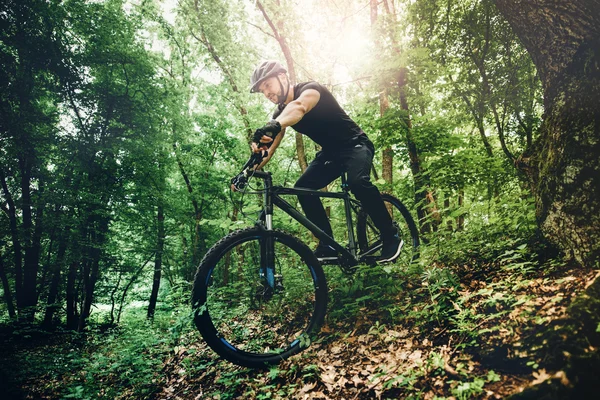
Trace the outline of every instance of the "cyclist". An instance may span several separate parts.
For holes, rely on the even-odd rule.
[[[291,85],[285,68],[278,61],[264,61],[257,66],[251,78],[251,93],[261,92],[265,97],[279,106],[273,115],[273,119],[255,132],[251,149],[256,153],[263,151],[270,142],[268,155],[257,168],[262,167],[272,158],[284,135],[286,127],[291,127],[310,138],[322,148],[296,183],[294,187],[318,190],[326,186],[344,172],[347,172],[349,188],[365,209],[380,232],[383,244],[381,256],[377,260],[382,263],[394,261],[399,255],[403,244],[382,200],[379,190],[370,181],[370,172],[374,155],[374,146],[362,130],[344,111],[327,88],[317,82],[311,81]],[[308,219],[333,238],[332,229],[321,201],[317,196],[297,196]],[[320,243],[315,250],[315,255],[320,259],[338,256],[337,252],[331,247]]]

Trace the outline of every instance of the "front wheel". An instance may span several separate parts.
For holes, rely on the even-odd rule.
[[[302,350],[310,344],[311,334],[315,333],[322,322],[326,311],[327,289],[324,273],[317,259],[309,248],[291,235],[281,231],[267,231],[259,227],[253,227],[232,233],[215,244],[206,255],[200,264],[194,280],[192,300],[195,324],[209,346],[222,357],[238,365],[257,368],[275,364]]]
[[[401,201],[391,195],[383,192],[381,196],[401,239],[403,240],[403,247],[399,258],[394,262],[401,266],[407,266],[418,258],[420,241],[416,225],[410,213]],[[357,225],[357,238],[361,254],[368,254],[374,256],[378,256],[381,251],[382,244],[379,231],[375,226],[371,219],[365,211],[361,210],[358,214]]]

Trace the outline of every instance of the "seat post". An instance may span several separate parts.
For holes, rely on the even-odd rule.
[[[347,182],[347,172],[343,172],[341,175],[341,183],[342,189],[345,194],[344,199],[344,205],[346,220],[349,243],[348,248],[353,257],[356,257],[356,244],[354,234],[354,229],[352,219],[352,213],[350,201],[350,196],[349,192],[350,190],[349,186]]]

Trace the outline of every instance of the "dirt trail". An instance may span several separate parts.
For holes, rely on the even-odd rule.
[[[549,354],[543,343],[544,332],[557,329],[566,319],[567,308],[575,296],[591,284],[599,271],[563,268],[537,277],[529,271],[524,278],[522,271],[509,271],[490,266],[488,270],[477,268],[477,274],[471,273],[475,268],[460,266],[452,270],[460,278],[457,293],[446,293],[446,306],[451,305],[453,311],[446,310],[446,319],[435,323],[420,323],[415,319],[440,305],[440,297],[422,300],[414,305],[412,319],[396,318],[397,323],[385,322],[391,320],[385,313],[364,307],[356,318],[324,326],[318,340],[307,351],[269,370],[259,371],[241,368],[220,360],[203,343],[194,333],[183,341],[191,344],[180,346],[164,364],[166,383],[157,399],[224,399],[228,398],[323,399],[415,398],[430,399],[442,397],[462,399],[475,398],[500,399],[553,378],[561,380],[569,386],[569,377],[559,370],[546,370],[543,365]],[[399,296],[398,301],[407,301]]]

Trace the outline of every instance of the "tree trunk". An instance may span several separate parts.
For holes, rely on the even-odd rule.
[[[447,194],[444,200],[444,212],[445,214],[449,214],[451,204],[449,194]],[[452,232],[453,230],[452,218],[447,218],[446,227],[447,231]]]
[[[464,227],[464,219],[465,219],[464,215],[461,210],[461,213],[457,218],[457,229],[458,231],[462,231]],[[462,210],[462,208],[464,204],[464,190],[460,188],[458,196],[458,205]]]
[[[115,297],[120,287],[120,284],[123,277],[123,271],[119,270],[119,273],[117,283],[113,285],[110,296],[111,302],[110,317],[110,321],[109,323],[112,327],[115,323],[116,317],[115,319],[116,299]]]
[[[227,252],[226,256],[223,275],[223,285],[226,285],[225,286],[229,284],[230,277],[231,259],[231,252]],[[231,216],[231,221],[233,222],[237,221],[238,217],[238,208],[234,206],[233,209]]]
[[[410,118],[406,90],[407,80],[406,76],[407,72],[407,68],[401,68],[398,77],[398,84],[400,95],[401,110],[406,111],[406,140],[410,161],[410,166],[415,185],[415,199],[417,206],[417,212],[421,233],[430,233],[434,227],[429,220],[428,215],[432,213],[437,213],[433,199],[433,195],[429,189],[429,185],[426,177],[423,173],[417,147],[412,135],[412,126]]]
[[[390,146],[384,148],[382,154],[382,177],[391,188],[393,181],[393,152]],[[380,35],[376,32],[378,17],[378,0],[370,0],[370,9],[371,27],[376,47],[379,51],[381,48],[381,44]],[[385,113],[389,108],[389,101],[387,93],[387,87],[383,84],[379,95],[380,105],[380,116],[383,117]]]
[[[79,319],[77,330],[81,333],[87,325],[87,321],[91,313],[91,308],[93,303],[95,287],[99,277],[99,266],[103,248],[108,230],[108,219],[102,218],[91,226],[92,231],[90,237],[90,247],[88,255],[89,259],[84,262],[84,274],[83,278],[84,286],[84,292],[83,303]]]
[[[182,162],[180,157],[179,157],[176,143],[173,143],[172,145],[175,155],[180,172],[186,184],[187,190],[190,195],[192,204],[194,209],[195,220],[194,233],[194,237],[192,253],[192,265],[196,265],[199,261],[199,253],[200,231],[200,222],[202,218],[202,208],[196,199],[193,188],[191,182]]]
[[[77,293],[75,288],[77,277],[77,272],[79,265],[77,262],[72,262],[69,267],[67,276],[66,299],[66,325],[67,329],[74,330],[77,328],[78,315],[77,306]]]
[[[38,248],[34,242],[34,230],[31,185],[36,162],[36,154],[27,123],[14,128],[15,138],[19,151],[17,158],[20,182],[20,209],[21,219],[20,236],[23,248],[23,259],[22,282],[15,289],[17,294],[19,318],[28,322],[33,322],[37,297],[36,293],[37,273],[38,264],[36,260],[35,253]],[[33,66],[27,61],[20,63],[17,72],[20,83],[17,89],[18,95],[18,116],[23,121],[28,121],[30,116],[34,114],[31,95],[34,80]],[[20,60],[29,60],[23,49],[19,48],[17,53]],[[19,37],[24,34],[19,26]]]
[[[145,260],[141,267],[132,275],[129,281],[123,290],[120,301],[119,305],[119,309],[117,313],[116,323],[119,324],[123,309],[126,296],[129,289],[135,282],[145,267],[156,254],[152,253],[149,258]]]
[[[582,265],[592,265],[600,259],[600,133],[600,31],[600,0],[579,0],[567,2],[548,0],[525,1],[521,0],[495,0],[500,11],[507,19],[531,56],[538,70],[544,91],[545,112],[539,138],[534,144],[532,149],[518,160],[528,175],[536,200],[536,209],[539,225],[548,238]]]
[[[383,150],[382,155],[382,177],[385,181],[390,188],[393,183],[393,151],[390,145]],[[389,107],[389,100],[386,92],[384,87],[384,91],[380,93],[380,114],[383,118],[383,116]]]
[[[16,319],[16,314],[14,306],[12,297],[12,293],[10,287],[6,273],[4,269],[4,265],[2,255],[0,252],[0,278],[2,282],[3,289],[4,295],[4,299],[6,303],[10,319]]]
[[[46,309],[42,326],[46,329],[49,329],[52,325],[54,314],[59,307],[56,301],[58,296],[61,277],[61,268],[64,262],[69,237],[70,229],[67,227],[61,235],[59,239],[59,243],[57,255],[52,268],[52,276],[47,301]]]
[[[487,156],[491,158],[494,156],[491,144],[490,144],[486,134],[485,132],[485,128],[483,118],[483,114],[479,113],[479,114],[473,116],[476,120],[476,125],[486,152]]]
[[[288,75],[290,79],[290,82],[293,86],[296,82],[296,76],[294,63],[289,46],[285,37],[282,32],[283,30],[283,22],[279,21],[276,27],[271,18],[270,18],[261,2],[257,0],[256,3],[273,32],[275,38],[278,42],[286,60],[286,64],[288,68]],[[298,132],[295,133],[296,148],[299,165],[303,173],[308,166],[305,151],[305,147],[302,135]]]
[[[162,268],[162,260],[164,247],[165,237],[164,214],[164,207],[161,198],[159,201],[157,215],[157,245],[155,255],[153,282],[152,289],[147,312],[147,318],[153,318],[156,307],[161,278]]]
[[[38,300],[38,291],[37,287],[41,250],[42,225],[44,205],[40,199],[34,215],[31,209],[33,205],[31,197],[30,184],[31,176],[27,176],[27,182],[23,181],[22,190],[27,186],[28,193],[26,202],[22,193],[23,207],[23,230],[29,236],[25,243],[26,243],[24,259],[23,289],[23,307],[27,321],[33,322]],[[43,194],[43,181],[38,179],[38,195]]]
[[[18,226],[16,214],[16,208],[11,194],[9,191],[4,172],[2,168],[0,168],[0,183],[1,183],[8,207],[9,225],[11,233],[11,237],[13,246],[14,266],[15,272],[15,290],[17,309],[22,308],[21,291],[19,289],[22,285],[22,276],[23,272],[22,267],[22,251],[21,242],[19,236]]]

